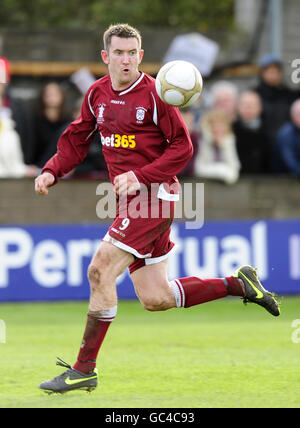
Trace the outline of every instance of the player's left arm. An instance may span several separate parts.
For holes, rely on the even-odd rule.
[[[193,154],[193,145],[189,133],[180,113],[179,109],[168,105],[156,98],[157,114],[157,125],[168,142],[167,146],[162,155],[151,163],[139,169],[134,169],[133,172],[138,181],[149,186],[153,183],[161,183],[166,182],[179,173],[190,159]]]

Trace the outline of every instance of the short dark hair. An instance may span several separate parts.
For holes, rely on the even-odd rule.
[[[120,23],[122,24],[118,24],[110,25],[104,33],[103,36],[103,41],[104,49],[108,51],[109,47],[110,46],[112,37],[115,36],[122,38],[136,38],[138,42],[138,46],[140,50],[141,48],[142,42],[142,38],[140,32],[135,28],[126,23]]]

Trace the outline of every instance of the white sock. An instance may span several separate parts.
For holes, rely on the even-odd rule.
[[[172,281],[171,280],[170,284],[172,288],[174,295],[177,307],[184,307],[185,301],[185,294],[182,285],[178,279],[176,279]]]

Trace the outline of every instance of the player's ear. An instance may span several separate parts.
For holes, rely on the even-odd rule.
[[[104,63],[107,64],[109,63],[109,56],[107,51],[105,50],[101,50],[101,56]]]
[[[141,49],[139,52],[139,65],[141,62],[144,54],[144,50]]]

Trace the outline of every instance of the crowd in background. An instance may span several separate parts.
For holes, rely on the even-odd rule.
[[[283,66],[280,59],[268,53],[261,60],[259,64],[259,77],[256,85],[239,92],[237,86],[228,81],[219,81],[210,86],[208,101],[195,112],[193,105],[189,112],[181,110],[191,132],[199,134],[194,138],[197,147],[195,151],[193,161],[189,170],[189,175],[203,178],[220,180],[228,184],[234,184],[241,175],[266,174],[286,174],[300,177],[300,92],[289,88],[283,83]],[[189,116],[191,114],[197,119],[192,122]]]
[[[289,88],[283,83],[283,66],[281,60],[267,53],[259,63],[259,78],[255,87],[250,87],[240,93],[237,86],[228,81],[219,81],[210,86],[209,91],[200,98],[200,103],[180,110],[188,128],[194,148],[194,156],[180,174],[180,177],[194,177],[217,180],[229,184],[235,183],[241,175],[266,174],[286,174],[300,177],[300,92]],[[56,81],[45,84],[37,101],[35,111],[30,115],[22,103],[10,95],[9,86],[9,64],[3,57],[0,61],[7,74],[7,84],[0,83],[0,178],[35,177],[49,158],[55,154],[58,138],[72,120],[79,116],[82,98],[78,98],[70,115],[65,110],[65,93]],[[93,178],[106,179],[108,175],[101,151],[100,138],[96,137],[90,148],[87,156],[83,163],[70,173],[69,177]]]

